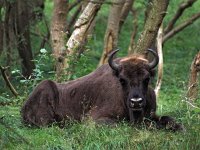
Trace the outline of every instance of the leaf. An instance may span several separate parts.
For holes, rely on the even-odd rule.
[[[24,83],[28,80],[20,80],[20,83]]]
[[[6,102],[12,101],[11,100],[5,97],[1,96],[0,97],[0,101],[3,102],[1,101]]]
[[[200,108],[195,108],[194,111],[196,113],[200,113]]]

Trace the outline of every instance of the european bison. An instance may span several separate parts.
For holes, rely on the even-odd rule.
[[[49,125],[54,122],[61,122],[69,120],[67,119],[81,121],[83,117],[91,117],[96,123],[114,124],[122,120],[126,120],[132,123],[149,122],[144,120],[149,120],[155,123],[158,128],[168,128],[172,130],[182,130],[183,128],[181,124],[176,123],[173,118],[166,116],[158,117],[156,114],[156,99],[154,91],[149,85],[153,70],[158,63],[159,59],[157,53],[149,49],[148,51],[152,53],[154,57],[153,61],[149,63],[146,59],[139,55],[132,56],[130,57],[120,58],[113,60],[114,56],[118,50],[112,52],[109,57],[108,64],[103,65],[90,74],[78,79],[64,83],[59,83],[49,80],[42,81],[35,89],[29,97],[22,108],[21,112],[22,114],[23,122],[27,124],[39,126],[44,126]]]

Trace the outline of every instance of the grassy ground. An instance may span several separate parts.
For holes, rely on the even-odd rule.
[[[86,149],[88,150],[99,149],[153,149],[157,150],[164,149],[175,149],[182,150],[184,149],[193,150],[191,149],[198,150],[200,147],[199,135],[200,129],[199,125],[200,123],[199,113],[194,110],[190,110],[187,106],[182,103],[180,103],[173,107],[166,106],[164,110],[161,114],[169,114],[176,117],[177,119],[185,125],[187,131],[184,133],[177,132],[177,133],[162,130],[150,129],[152,130],[147,129],[143,126],[139,127],[130,127],[127,123],[121,122],[117,127],[113,128],[105,126],[101,126],[97,127],[93,122],[89,121],[81,123],[71,123],[62,129],[55,126],[47,128],[33,128],[25,127],[20,121],[20,114],[19,116],[20,107],[7,106],[1,107],[0,114],[3,114],[3,118],[1,118],[0,131],[1,138],[0,141],[0,149],[68,149]]]
[[[200,149],[200,110],[197,108],[192,108],[185,100],[185,96],[187,89],[188,74],[191,62],[193,58],[199,49],[199,40],[198,38],[200,34],[199,26],[200,22],[198,21],[183,32],[166,43],[164,50],[164,78],[158,101],[158,114],[163,115],[169,115],[174,117],[185,126],[187,131],[184,133],[179,132],[175,133],[167,131],[154,129],[147,129],[143,126],[137,127],[132,127],[125,122],[120,123],[117,127],[114,128],[106,126],[96,126],[92,121],[88,121],[80,123],[70,123],[65,128],[61,129],[56,126],[54,126],[47,128],[32,128],[26,127],[21,123],[20,112],[21,106],[27,95],[32,90],[33,86],[32,82],[26,84],[17,80],[15,81],[17,89],[20,89],[21,98],[12,98],[10,93],[4,91],[0,98],[1,100],[13,102],[10,105],[0,106],[0,149],[15,149],[19,150],[30,149],[38,150],[42,149],[57,150],[66,149],[83,150],[126,149],[149,150],[196,150]],[[103,36],[106,26],[98,26],[98,24],[106,23],[106,11],[99,14],[102,16],[98,18],[96,31],[88,46],[90,50],[82,58],[78,64],[77,71],[75,78],[88,73],[95,69],[101,54],[101,50],[103,46]],[[120,37],[119,46],[122,50],[120,56],[126,55],[126,51],[129,41],[131,27],[130,25],[131,21],[130,18],[123,28],[122,33]],[[40,72],[45,70],[44,74],[51,70],[46,67],[39,66]],[[200,107],[200,100],[198,99],[194,104],[195,106]],[[47,12],[52,7],[52,3],[49,3]],[[169,13],[174,11],[173,7],[169,7]],[[48,60],[39,63],[48,63]],[[200,8],[196,6],[194,10]],[[6,96],[9,99],[5,99]]]

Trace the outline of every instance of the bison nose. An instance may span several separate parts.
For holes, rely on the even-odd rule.
[[[140,103],[144,100],[141,98],[131,98],[131,101],[134,102]]]
[[[131,107],[141,108],[143,104],[142,105],[143,99],[141,98],[132,98],[130,99],[131,103],[130,102]]]

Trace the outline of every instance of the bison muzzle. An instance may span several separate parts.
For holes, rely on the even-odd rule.
[[[148,51],[155,57],[151,63],[143,57],[138,55],[122,58],[113,59],[118,50],[113,51],[109,56],[108,64],[103,65],[90,74],[78,79],[64,83],[59,83],[49,80],[42,81],[34,90],[25,103],[21,111],[23,122],[27,124],[39,126],[44,126],[52,124],[54,122],[66,122],[69,120],[74,120],[81,121],[83,118],[88,117],[92,118],[96,123],[114,124],[122,120],[126,120],[132,124],[137,124],[143,122],[147,124],[150,122],[154,122],[158,128],[167,128],[174,131],[184,129],[181,124],[176,123],[174,119],[168,116],[164,116],[160,117],[156,115],[156,99],[154,91],[149,85],[149,82],[153,74],[153,69],[157,66],[159,59],[157,53],[149,49]]]

